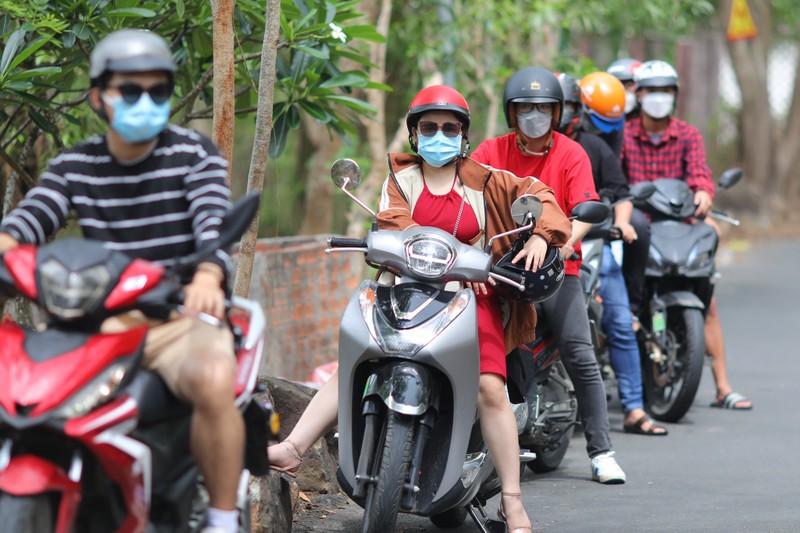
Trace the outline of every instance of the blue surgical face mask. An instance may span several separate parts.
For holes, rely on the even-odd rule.
[[[454,137],[446,137],[442,131],[438,131],[434,136],[427,137],[422,135],[418,135],[418,154],[429,164],[435,167],[442,167],[449,163],[461,153],[462,135]]]
[[[147,93],[143,93],[135,103],[128,103],[121,97],[113,97],[102,96],[104,102],[111,106],[113,110],[113,119],[110,126],[126,141],[132,143],[141,143],[152,139],[162,132],[168,123],[170,110],[170,101],[168,100],[162,104],[155,104]]]

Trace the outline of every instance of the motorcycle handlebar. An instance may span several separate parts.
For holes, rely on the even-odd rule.
[[[367,248],[366,240],[363,239],[340,237],[330,236],[327,241],[329,248]]]
[[[494,279],[516,287],[520,290],[524,290],[525,286],[525,279],[522,275],[495,265],[492,268],[489,276]]]

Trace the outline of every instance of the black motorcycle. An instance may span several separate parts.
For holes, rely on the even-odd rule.
[[[694,194],[683,179],[659,179],[652,182],[656,191],[637,205],[651,217],[651,242],[645,275],[646,304],[640,316],[641,326],[638,335],[642,357],[643,383],[646,409],[654,419],[675,423],[682,418],[691,406],[699,386],[705,354],[704,322],[717,275],[714,262],[718,244],[717,232],[709,225],[692,219],[695,209]],[[729,169],[720,176],[718,187],[727,190],[742,178],[742,169]],[[711,216],[738,225],[737,221],[718,211],[712,211]],[[632,185],[631,192],[636,198],[639,188],[651,186],[650,182]]]

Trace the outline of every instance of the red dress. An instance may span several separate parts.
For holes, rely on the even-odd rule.
[[[469,243],[481,230],[474,210],[454,188],[456,176],[450,191],[443,195],[435,195],[430,192],[426,183],[412,213],[413,220],[420,225],[435,227],[452,234],[456,229],[456,238],[463,243]],[[478,335],[480,355],[480,373],[496,373],[506,379],[506,359],[502,315],[499,301],[492,293],[491,286],[487,285],[489,295],[476,294]],[[454,227],[461,209],[461,216],[457,228]]]

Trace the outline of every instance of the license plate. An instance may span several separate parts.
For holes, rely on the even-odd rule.
[[[665,329],[665,320],[664,313],[659,311],[653,314],[652,319],[652,325],[654,333],[662,333]]]

